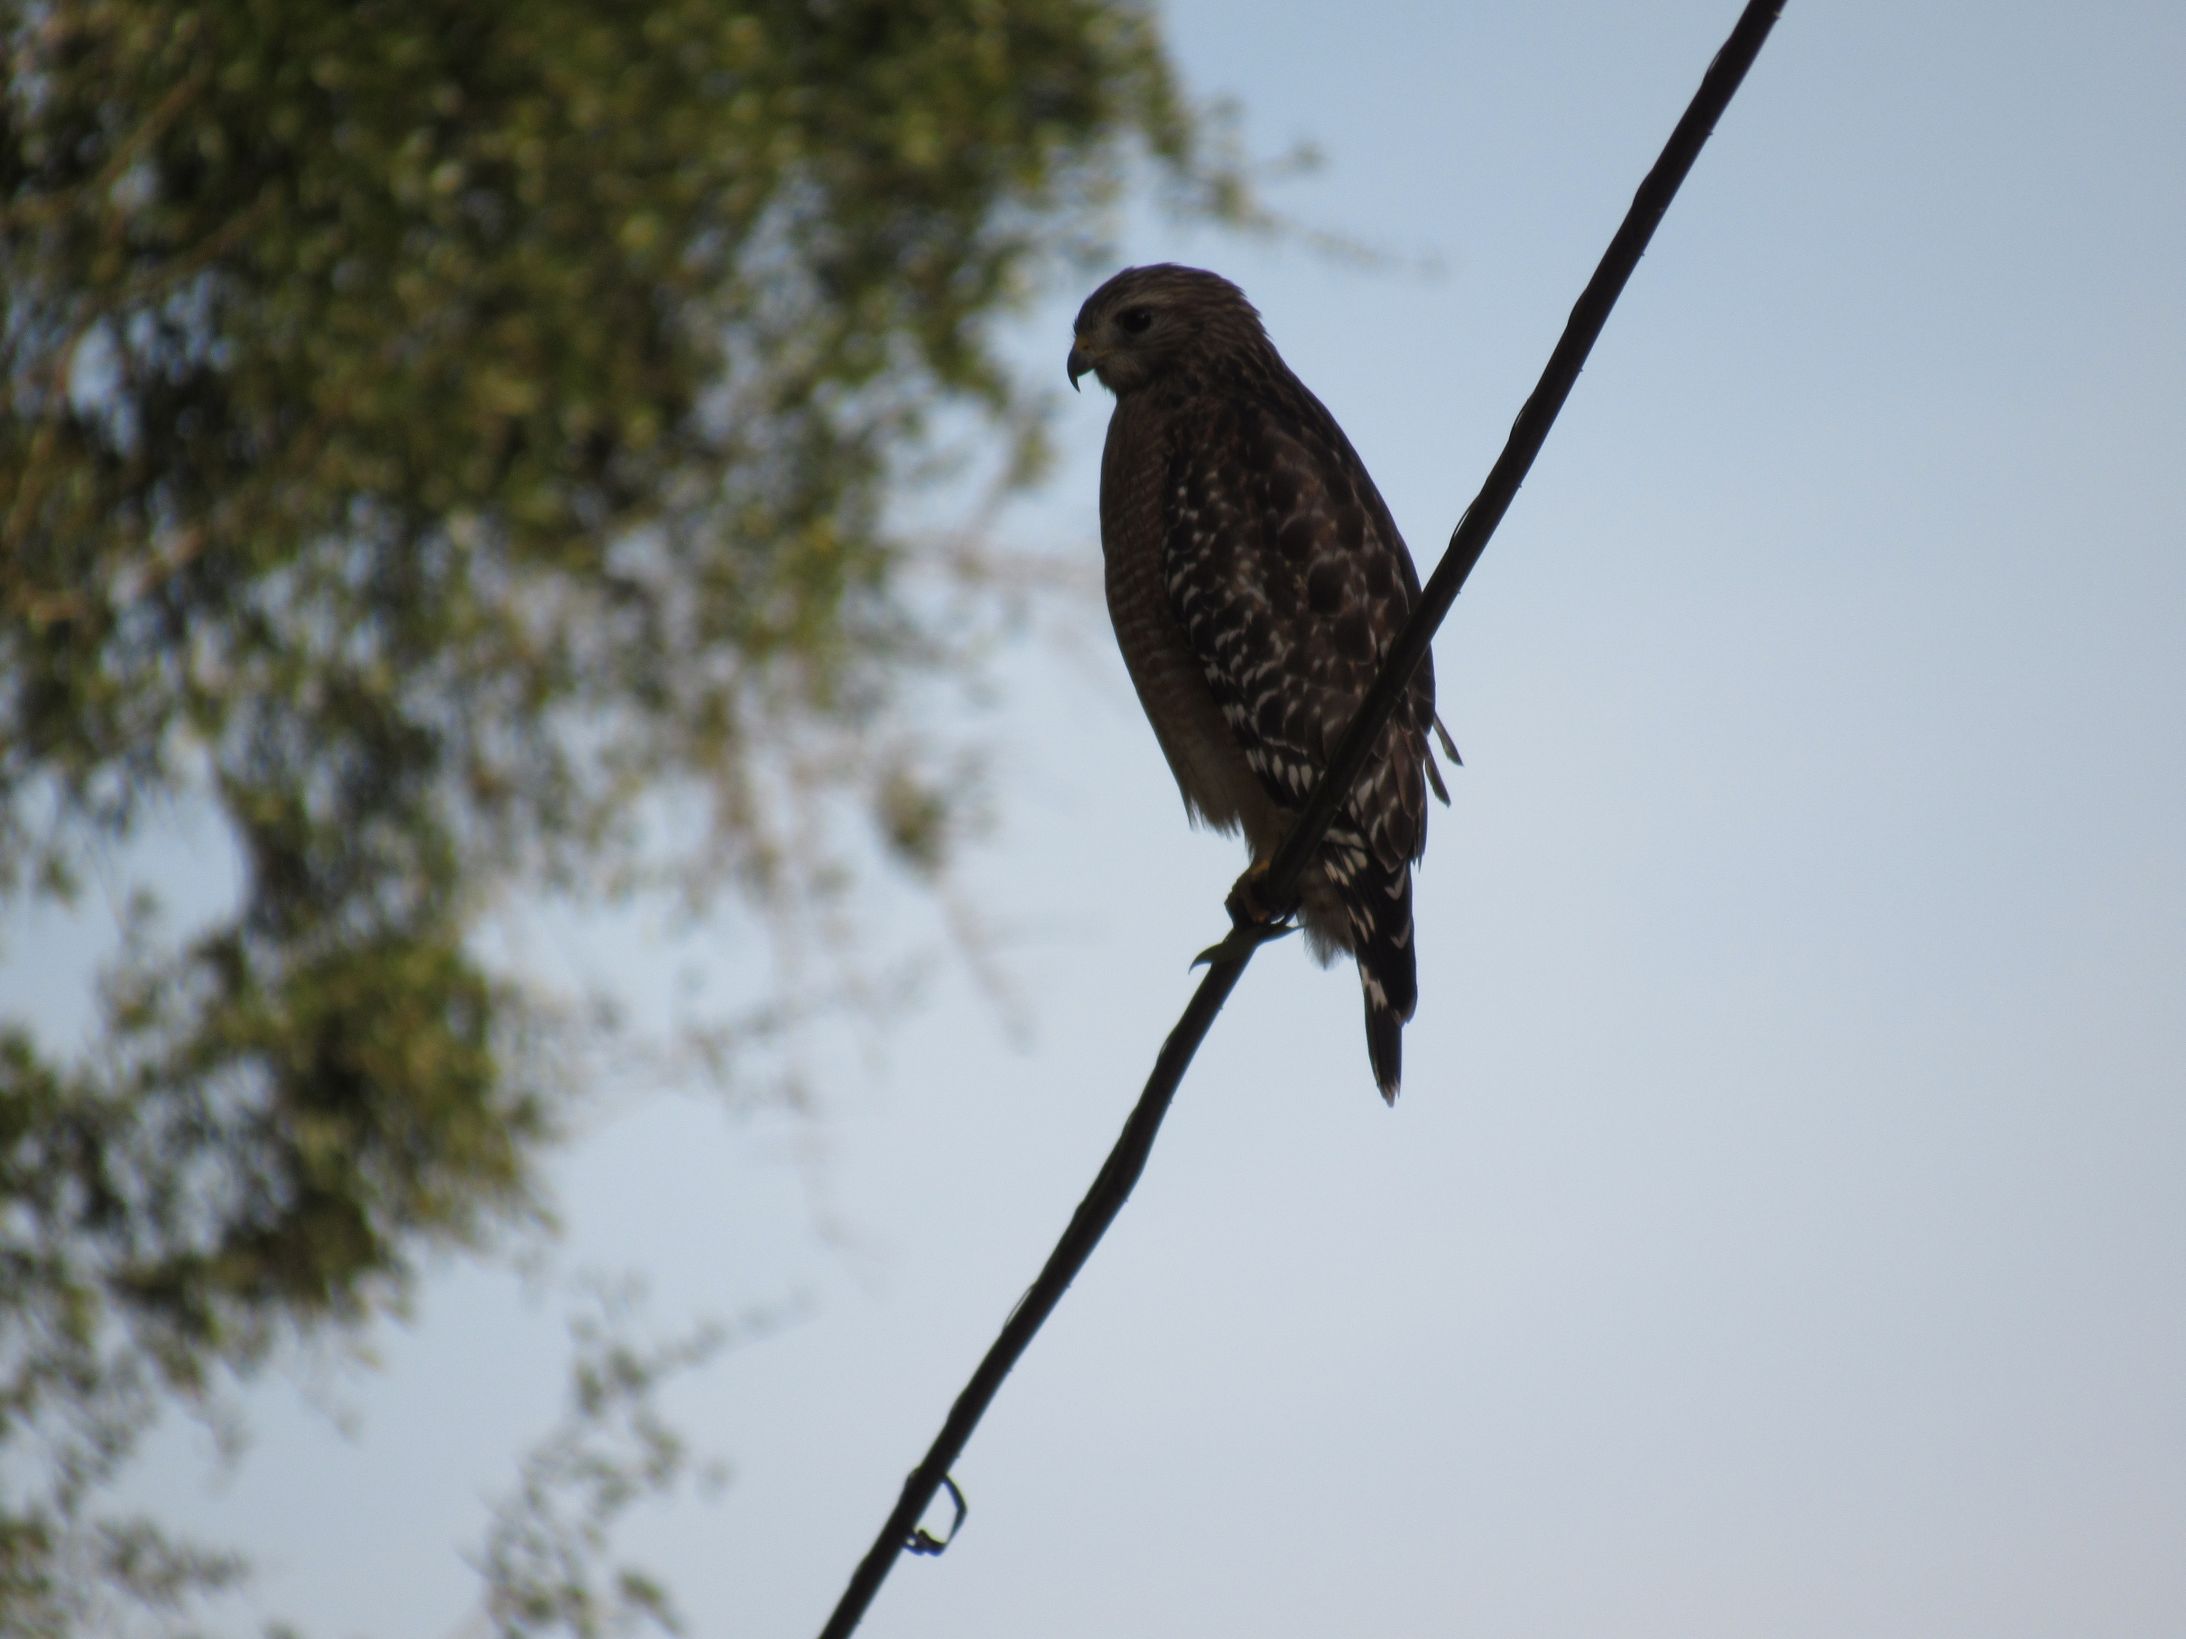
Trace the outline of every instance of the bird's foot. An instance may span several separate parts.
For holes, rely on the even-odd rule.
[[[1245,955],[1264,944],[1297,931],[1298,924],[1293,920],[1294,906],[1277,904],[1264,890],[1269,860],[1257,859],[1239,878],[1224,902],[1233,924],[1231,935],[1194,958],[1193,967],[1206,965],[1220,957]]]
[[[1257,858],[1237,880],[1224,902],[1234,928],[1240,931],[1289,922],[1296,909],[1295,901],[1281,902],[1271,897],[1266,888],[1270,857]]]
[[[1298,923],[1285,919],[1281,920],[1237,925],[1224,939],[1202,951],[1190,964],[1194,968],[1209,965],[1218,959],[1244,956],[1262,945],[1298,932]]]

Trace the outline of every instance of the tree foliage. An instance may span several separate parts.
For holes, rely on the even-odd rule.
[[[538,1046],[552,1019],[523,977],[481,954],[480,924],[516,890],[585,894],[637,870],[663,793],[702,805],[696,881],[763,884],[776,861],[763,807],[767,760],[802,737],[849,728],[863,753],[838,771],[907,857],[929,858],[950,806],[877,723],[935,636],[904,587],[917,553],[890,508],[953,427],[974,426],[1021,477],[1037,455],[1037,418],[995,355],[990,330],[1057,253],[1083,243],[1136,154],[1216,215],[1240,209],[1236,180],[1178,94],[1149,18],[1130,0],[200,0],[18,0],[0,9],[8,65],[0,119],[0,891],[10,906],[77,903],[83,877],[185,812],[215,815],[241,886],[222,914],[175,935],[139,893],[80,1050],[0,1013],[0,1628],[60,1634],[95,1622],[99,1588],[157,1605],[231,1570],[101,1514],[103,1493],[160,1407],[260,1364],[285,1336],[353,1325],[399,1298],[426,1253],[477,1244],[532,1211],[535,1163],[566,1094]]]

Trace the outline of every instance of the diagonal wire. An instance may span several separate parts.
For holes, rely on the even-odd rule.
[[[1780,0],[1752,0],[1717,54],[1568,318],[1565,330],[1473,503],[1468,507],[1403,631],[1313,793],[1270,863],[1262,891],[1271,904],[1293,900],[1301,874],[1394,712],[1434,635],[1519,489],[1656,227],[1782,11]],[[924,1460],[907,1478],[896,1505],[846,1587],[820,1639],[848,1639],[900,1553],[921,1540],[918,1522],[948,1476],[1000,1385],[1088,1259],[1134,1187],[1186,1068],[1266,932],[1241,926],[1215,948],[1201,984],[1160,1050],[1145,1087],[1116,1144],[1047,1261],[956,1401]]]

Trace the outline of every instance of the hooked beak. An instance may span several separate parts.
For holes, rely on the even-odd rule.
[[[1066,371],[1073,390],[1078,390],[1079,379],[1095,368],[1093,357],[1083,344],[1074,339],[1074,343],[1069,351],[1066,363]]]

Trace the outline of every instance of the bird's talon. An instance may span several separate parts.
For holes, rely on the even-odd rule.
[[[1247,952],[1296,932],[1299,924],[1287,918],[1238,924],[1224,939],[1202,951],[1192,960],[1191,967],[1196,968],[1209,965],[1218,959]]]
[[[1265,886],[1270,861],[1257,858],[1237,880],[1224,903],[1234,928],[1240,931],[1286,922],[1295,911],[1295,904],[1278,904],[1268,896]]]

